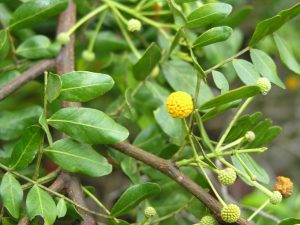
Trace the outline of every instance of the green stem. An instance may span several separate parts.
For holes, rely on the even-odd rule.
[[[125,28],[123,23],[121,22],[123,21],[125,23],[124,19],[125,20],[116,7],[114,7],[114,5],[107,2],[107,3],[111,9],[114,13],[116,21],[122,33],[122,34],[126,40],[130,48],[138,60],[141,56],[140,53],[138,51],[132,41],[128,33],[126,28]]]
[[[249,176],[244,174],[243,172],[239,170],[224,159],[223,158],[219,158],[217,159],[225,165],[235,170],[237,174],[238,174],[245,179],[254,186],[262,192],[266,194],[269,197],[271,197],[273,193],[265,187],[256,181],[253,181]]]
[[[241,143],[244,139],[244,137],[242,137],[238,139],[222,147],[220,147],[220,151],[223,151],[233,147]]]
[[[249,176],[250,176],[251,180],[256,180],[256,177],[245,163],[238,154],[234,155],[236,156],[238,160],[242,165],[244,169],[245,169]]]
[[[98,14],[99,13],[105,10],[106,8],[107,10],[107,6],[106,5],[102,5],[100,6],[95,9],[79,20],[78,19],[77,23],[72,26],[66,33],[69,35],[70,35],[80,27],[80,26],[91,18]]]
[[[205,71],[205,74],[209,74],[210,73],[214,70],[217,69],[222,66],[230,62],[234,59],[238,57],[246,52],[250,50],[250,47],[247,47],[243,49],[239,52],[232,56],[228,58],[216,65],[210,68]]]
[[[40,167],[43,154],[44,153],[43,148],[41,145],[38,151],[38,153],[37,160],[35,170],[33,177],[33,180],[37,180],[39,176]]]
[[[188,134],[188,138],[194,155],[194,158],[195,160],[202,172],[207,181],[215,195],[219,201],[223,206],[226,206],[226,204],[216,190],[207,174],[206,173],[203,167],[199,161],[198,160],[199,157],[196,149],[194,145],[194,143],[191,137],[189,129],[187,124],[185,120],[186,119],[181,120],[183,121],[186,132]]]
[[[144,225],[148,223],[146,222],[148,222],[150,218],[146,218],[146,216],[140,224],[140,225]]]
[[[206,156],[209,158],[216,158],[224,156],[229,156],[246,153],[261,153],[267,150],[266,146],[261,148],[248,149],[236,150],[228,151],[224,152],[212,153],[208,153]],[[186,166],[193,162],[195,162],[195,159],[193,158],[191,159],[184,159],[178,162],[176,162],[176,165],[180,167],[181,166]],[[203,156],[199,156],[198,158],[199,160],[203,160],[204,158]]]
[[[94,33],[89,43],[88,50],[88,51],[92,52],[90,51],[94,51],[93,50],[97,36],[97,35],[100,30],[105,18],[107,14],[107,11],[104,11],[99,20],[94,31]]]
[[[219,151],[220,149],[220,148],[224,142],[231,129],[241,114],[251,102],[253,99],[253,97],[251,97],[247,99],[239,109],[236,113],[235,115],[226,129],[224,133],[221,137],[215,149],[215,151]]]
[[[83,186],[81,186],[82,189],[94,202],[101,208],[109,215],[110,215],[110,211],[98,200],[98,198],[93,195],[88,189]]]
[[[139,11],[145,4],[148,0],[141,0],[137,5],[135,8],[136,11]]]
[[[249,216],[247,220],[248,221],[250,221],[261,211],[268,205],[270,200],[269,199],[265,201],[256,211],[252,213],[253,214]]]
[[[36,182],[42,184],[47,183],[57,177],[57,176],[60,171],[60,169],[56,169],[56,170],[48,174],[47,175],[36,180]],[[22,185],[22,189],[25,190],[32,187],[34,185],[31,183],[27,183]]]

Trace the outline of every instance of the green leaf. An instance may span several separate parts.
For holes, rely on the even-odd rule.
[[[235,100],[237,101],[228,102],[230,103],[223,104],[212,109],[204,114],[202,117],[203,122],[214,118],[225,111],[229,109],[235,108],[238,107],[241,101],[239,100]]]
[[[161,103],[162,105],[165,102],[167,97],[169,96],[170,92],[165,88],[161,86],[155,82],[151,81],[145,81],[145,84],[146,86],[152,94],[154,98],[158,99]]]
[[[31,221],[34,217],[39,216],[43,217],[44,221],[45,221],[45,225],[53,225],[56,219],[56,206],[54,201],[50,195],[46,192],[37,186],[35,184],[30,190],[27,196],[26,201],[26,210]]]
[[[300,65],[297,61],[291,50],[289,50],[289,49],[284,41],[278,34],[274,34],[274,39],[282,61],[289,69],[297,74],[300,74]]]
[[[192,65],[188,63],[181,60],[176,59],[167,62],[162,65],[162,69],[164,77],[172,88],[177,91],[184,91],[192,95],[194,95],[197,81],[197,76],[196,71]],[[202,104],[206,102],[210,99],[214,97],[214,96],[208,85],[203,82],[201,82],[200,87],[200,91],[198,99],[197,105]]]
[[[161,58],[161,50],[157,44],[153,43],[146,49],[146,50],[144,54],[133,67],[133,69],[132,67],[133,73],[136,79],[141,81],[145,79],[152,71],[158,64]]]
[[[269,177],[266,171],[256,163],[253,159],[249,154],[243,153],[244,154],[239,154],[239,155],[241,159],[246,165],[252,173],[256,178],[260,182],[268,184],[270,180],[269,181]],[[236,156],[232,156],[231,158],[234,166],[245,174],[247,174],[247,172],[239,161]],[[247,183],[252,186],[251,183],[247,182],[245,183]]]
[[[65,170],[71,172],[77,172],[82,173],[86,175],[95,177],[107,175],[107,174],[111,173],[112,169],[111,165],[107,161],[104,157],[95,151],[91,146],[77,142],[69,138],[63,139],[55,142],[52,146],[48,147],[45,151],[46,156]]]
[[[53,16],[64,10],[67,6],[69,1],[65,0],[34,0],[36,1],[31,1],[20,5],[14,12],[10,21],[10,29],[17,29],[34,26],[35,25],[40,22],[43,21],[49,17]]]
[[[187,25],[190,28],[196,28],[201,27],[218,22],[223,19],[230,14],[232,10],[232,6],[228,4],[224,3],[210,3],[202,6],[194,11],[188,15],[187,20],[188,20]]]
[[[176,3],[180,4],[185,3],[198,1],[196,0],[175,0]]]
[[[197,38],[194,42],[192,47],[200,47],[205,46],[218,42],[224,41],[228,39],[231,36],[232,32],[232,28],[226,26],[222,26],[220,27],[214,27],[206,31]]]
[[[62,82],[59,75],[55,74],[50,72],[47,78],[47,89],[46,87],[47,100],[50,102],[54,101],[60,94],[61,88],[62,86]]]
[[[38,150],[41,146],[43,139],[43,133],[42,129],[38,126],[32,126],[24,130],[24,133],[21,138],[17,143],[14,148],[12,152],[10,166],[12,169],[17,170],[23,169],[27,167],[33,160],[35,157]]]
[[[229,89],[229,85],[227,80],[223,73],[222,73],[218,71],[213,70],[212,73],[213,79],[216,86],[220,89],[222,93],[227,92]]]
[[[11,70],[13,71],[8,71],[0,74],[0,87],[2,87],[7,84],[20,75],[20,74],[21,73],[16,70]]]
[[[113,79],[108,75],[99,73],[95,73],[86,71],[76,71],[74,72],[66,73],[61,76],[62,85],[61,92],[61,98],[66,101],[85,102],[93,99],[107,92],[113,87],[114,83]]]
[[[234,12],[226,18],[220,22],[223,26],[224,25],[228,26],[232,28],[238,27],[241,23],[245,21],[246,18],[250,15],[253,10],[253,7],[249,6],[246,5],[246,6],[240,8],[236,11]]]
[[[230,91],[218,96],[202,105],[200,108],[200,110],[208,109],[211,108],[215,107],[237,100],[254,96],[260,93],[260,91],[259,87],[255,86],[243,86],[245,87],[238,88]]]
[[[75,139],[79,141],[91,144],[113,144],[118,143],[124,140],[128,137],[129,133],[127,129],[117,123],[112,119],[104,113],[100,111],[95,109],[85,108],[70,107],[68,108],[61,109],[53,115],[48,121],[49,124],[58,130],[64,132]]]
[[[253,64],[245,60],[241,59],[234,59],[232,62],[235,70],[237,73],[242,82],[247,85],[255,85],[260,76]]]
[[[15,111],[1,111],[0,114],[0,140],[12,140],[17,138],[22,134],[24,129],[29,126],[37,123],[39,117],[42,112],[42,108],[38,106],[32,106],[28,108]]]
[[[185,131],[181,120],[180,119],[176,119],[171,117],[166,110],[166,106],[164,105],[162,105],[162,106],[155,110],[154,112],[154,116],[156,121],[160,127],[169,137],[173,139],[173,142],[180,145],[185,135]]]
[[[67,212],[67,208],[65,200],[61,198],[58,202],[57,205],[56,210],[57,208],[57,217],[60,218],[64,217],[65,216]]]
[[[1,30],[0,33],[0,59],[2,59],[6,58],[7,55],[9,51],[10,44],[8,35],[6,30]]]
[[[50,58],[56,56],[60,50],[61,46],[57,43],[52,44],[48,37],[41,35],[37,35],[31,37],[25,41],[20,45],[18,47],[16,50],[16,54],[25,58],[32,59],[46,58]]]
[[[258,23],[253,34],[251,39],[248,46],[252,46],[258,42],[263,38],[268,35],[271,34],[277,30],[283,25],[290,20],[297,16],[300,12],[300,3],[299,3],[288,9],[280,11],[278,14],[271,18],[262,21]]]
[[[7,172],[2,178],[0,189],[0,193],[2,201],[2,202],[4,206],[14,218],[18,219],[20,215],[20,211],[23,197],[23,192],[22,188],[20,184],[15,178],[13,175]]]
[[[160,192],[160,186],[154,183],[142,183],[144,184],[140,184],[132,186],[125,191],[114,205],[111,211],[111,215],[116,217],[122,215],[126,214],[128,212],[132,209],[136,207],[140,202],[149,197]]]
[[[298,224],[300,223],[300,219],[294,218],[287,218],[282,220],[277,224],[280,225],[293,225]]]
[[[270,56],[264,52],[260,50],[256,49],[251,49],[250,52],[251,59],[254,64],[255,68],[259,71],[262,76],[267,78],[272,82],[278,86],[282,88],[285,88],[285,86],[278,76],[276,68],[276,65]]]

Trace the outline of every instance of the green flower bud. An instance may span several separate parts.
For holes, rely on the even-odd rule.
[[[129,31],[131,32],[140,31],[142,26],[141,22],[139,20],[135,19],[130,19],[128,22],[127,26]]]
[[[88,62],[91,62],[95,60],[95,56],[94,52],[88,50],[84,50],[86,51],[83,51],[82,56],[83,59]]]
[[[256,136],[255,137],[255,133],[253,131],[249,131],[244,135],[246,136],[244,136],[247,141],[250,142],[254,141]]]
[[[237,222],[240,217],[241,211],[240,213],[240,209],[237,205],[233,204],[229,204],[225,206],[224,206],[221,211],[221,217],[224,222],[229,223],[233,223]]]
[[[61,44],[64,45],[70,42],[70,36],[66,33],[62,32],[64,33],[60,33],[57,37],[57,41]]]
[[[199,223],[195,224],[196,225],[218,225],[218,223],[215,218],[209,215],[203,217],[202,218]]]
[[[257,86],[259,87],[262,94],[265,95],[271,90],[271,85],[270,81],[266,78],[259,78],[256,83]]]
[[[278,191],[274,191],[271,197],[270,198],[270,203],[274,205],[276,205],[280,203],[281,203],[282,199],[282,194]]]
[[[147,207],[144,211],[145,217],[148,218],[156,216],[157,214],[156,210],[152,207]]]
[[[218,175],[218,179],[220,182],[221,183],[226,186],[232,185],[235,181],[237,177],[236,172],[231,168],[226,168],[226,169],[219,171]]]

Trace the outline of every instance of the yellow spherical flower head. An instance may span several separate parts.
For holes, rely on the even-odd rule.
[[[174,118],[185,118],[191,114],[194,108],[192,97],[188,93],[181,91],[176,91],[178,92],[174,92],[169,95],[166,102],[166,107],[169,114]]]

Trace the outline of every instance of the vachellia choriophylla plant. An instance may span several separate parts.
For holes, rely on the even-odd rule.
[[[275,224],[286,225],[300,223],[300,219],[283,216],[278,208],[293,197],[293,182],[283,174],[278,174],[277,180],[271,178],[255,159],[255,155],[264,153],[281,131],[280,127],[274,125],[259,112],[249,112],[248,106],[258,98],[267,101],[269,93],[275,88],[286,89],[278,73],[273,54],[279,56],[285,66],[296,74],[300,74],[299,64],[278,30],[300,14],[300,3],[293,5],[256,24],[250,36],[245,38],[239,26],[250,17],[255,8],[222,1],[178,0],[104,0],[100,1],[84,0],[31,0],[27,1],[3,1],[0,5],[0,20],[2,28],[0,32],[0,111],[1,224],[46,224],[110,224],[119,225],[138,224],[189,224],[206,225],[229,224]],[[260,196],[253,206],[245,204],[243,199],[234,198],[234,193],[243,191],[247,187]],[[210,124],[225,115],[231,120],[223,120],[216,135],[210,129]],[[277,52],[269,53],[264,46],[266,40]],[[117,188],[113,189],[110,184],[116,184]]]

